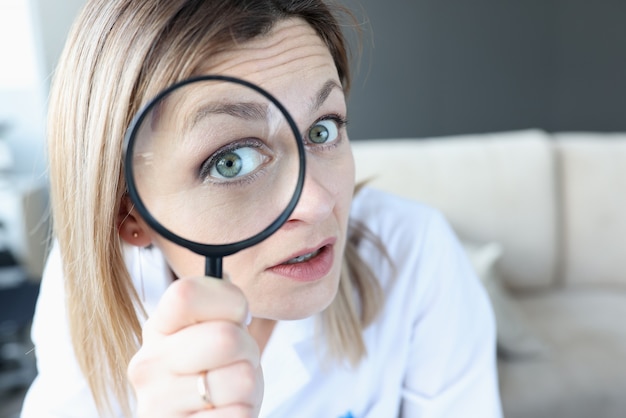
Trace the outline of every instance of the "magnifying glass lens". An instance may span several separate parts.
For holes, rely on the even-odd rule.
[[[269,99],[254,89],[241,84],[222,80],[200,80],[179,86],[158,99],[143,116],[135,132],[130,149],[132,169],[132,178],[138,197],[144,208],[159,225],[183,239],[197,243],[218,246],[244,241],[262,232],[283,213],[295,194],[298,186],[300,169],[298,140],[284,113]]]

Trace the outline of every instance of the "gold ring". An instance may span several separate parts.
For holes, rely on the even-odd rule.
[[[205,409],[209,410],[215,408],[214,404],[212,403],[209,389],[208,380],[208,371],[204,371],[198,376],[197,385],[198,392],[201,398],[205,405]]]

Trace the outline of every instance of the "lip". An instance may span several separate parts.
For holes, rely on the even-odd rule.
[[[318,245],[314,247],[301,250],[291,255],[279,263],[265,270],[296,281],[305,282],[311,282],[319,280],[327,275],[333,267],[334,261],[334,245],[337,239],[333,237],[325,240]],[[303,262],[292,264],[285,264],[288,260],[308,254],[319,250],[320,252],[315,257]]]

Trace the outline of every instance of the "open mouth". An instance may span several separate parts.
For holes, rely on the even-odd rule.
[[[308,252],[293,256],[279,264],[269,268],[268,270],[275,274],[302,282],[309,282],[318,280],[326,276],[331,270],[334,264],[334,244],[336,240],[334,238],[326,241],[325,244],[314,250],[303,250]]]
[[[327,247],[323,247],[311,253],[310,253],[295,257],[289,260],[282,264],[288,265],[302,263],[310,260],[319,255],[322,250]]]

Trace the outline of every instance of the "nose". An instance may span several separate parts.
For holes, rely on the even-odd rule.
[[[336,202],[336,192],[333,188],[333,179],[326,173],[323,167],[313,161],[307,161],[307,165],[304,183],[302,192],[298,202],[286,225],[293,224],[300,222],[311,224],[316,224],[321,222],[328,218],[332,213]]]

